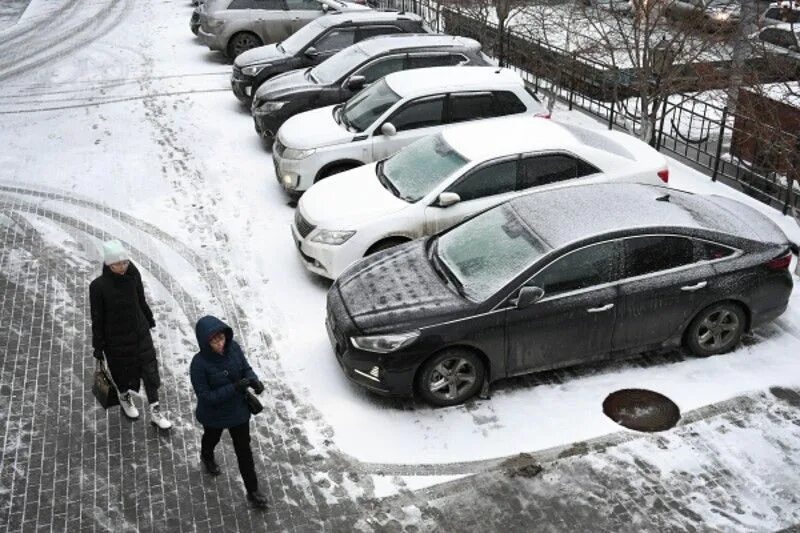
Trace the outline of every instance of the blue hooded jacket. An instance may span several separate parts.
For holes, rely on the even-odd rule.
[[[196,413],[197,420],[204,426],[216,428],[230,428],[248,422],[250,417],[244,394],[236,391],[233,384],[243,378],[258,379],[246,359],[239,345],[233,339],[233,330],[215,316],[204,316],[197,322],[195,330],[200,351],[194,356],[190,366],[190,377],[198,402]],[[209,341],[212,336],[220,331],[224,332],[226,339],[223,354],[218,354],[211,349]]]

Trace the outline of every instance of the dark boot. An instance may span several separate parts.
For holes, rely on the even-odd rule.
[[[221,471],[213,456],[210,458],[201,457],[202,462],[207,472],[208,473],[213,476],[217,476],[221,474]]]
[[[256,491],[248,492],[247,494],[247,498],[255,507],[265,509],[268,507],[268,501],[266,496],[261,491],[257,490]]]

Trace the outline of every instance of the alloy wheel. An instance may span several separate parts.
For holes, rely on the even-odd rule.
[[[731,312],[727,309],[718,309],[708,314],[700,323],[696,333],[697,337],[697,342],[704,350],[713,351],[723,350],[736,340],[740,327],[740,320],[736,313]]]
[[[478,376],[478,372],[474,365],[467,359],[460,357],[451,357],[441,361],[436,365],[431,373],[427,385],[430,394],[442,400],[450,402],[458,399],[474,386]]]

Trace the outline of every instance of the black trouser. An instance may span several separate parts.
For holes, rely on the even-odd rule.
[[[147,363],[142,364],[134,358],[123,358],[107,357],[106,360],[113,379],[119,391],[124,394],[127,390],[139,391],[141,381],[143,382],[148,402],[152,404],[159,401],[159,395],[158,390],[160,386],[160,378],[157,360],[153,360]]]
[[[246,491],[251,492],[258,490],[258,483],[256,475],[253,457],[250,445],[249,421],[240,425],[228,428],[232,440],[238,463],[239,470],[245,485]],[[214,450],[221,438],[224,429],[204,426],[204,431],[201,442],[201,456],[205,461],[214,458]]]

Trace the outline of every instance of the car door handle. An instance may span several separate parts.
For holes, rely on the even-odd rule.
[[[613,308],[614,304],[613,303],[609,303],[604,305],[600,307],[593,308],[589,308],[588,307],[587,312],[592,313],[597,313],[607,311]]]
[[[683,291],[691,292],[699,290],[707,286],[707,281],[702,281],[693,285],[683,286],[681,288],[682,292]]]

